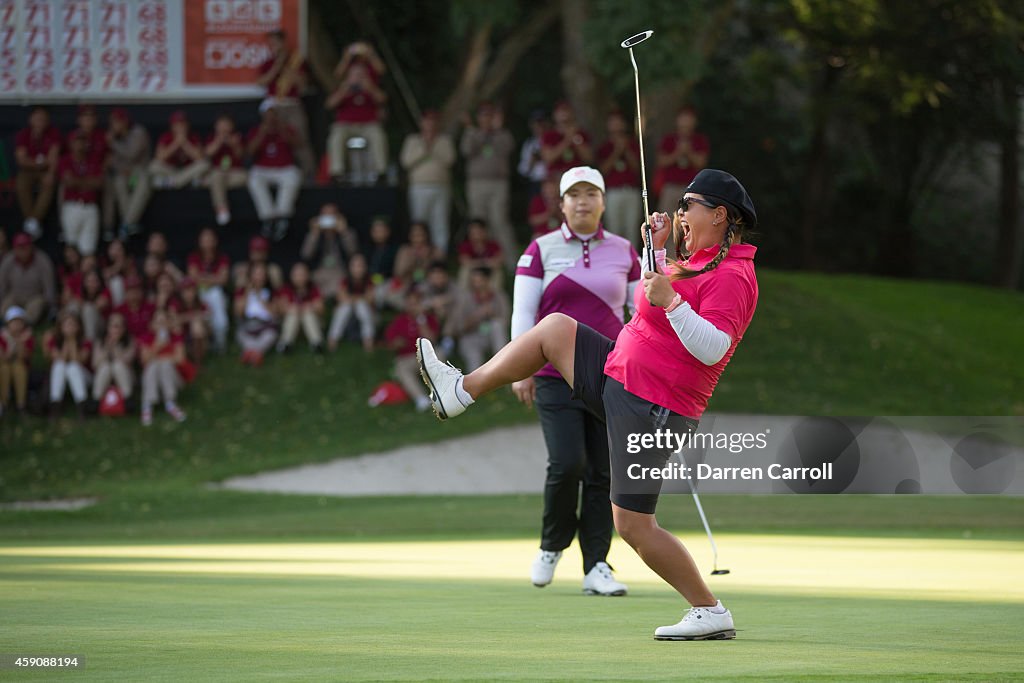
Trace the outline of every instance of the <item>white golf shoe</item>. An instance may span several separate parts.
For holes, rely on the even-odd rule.
[[[537,587],[543,587],[551,583],[557,565],[562,555],[562,551],[550,551],[540,550],[531,567],[531,582]]]
[[[598,562],[583,579],[583,592],[589,595],[616,596],[626,595],[628,589],[626,585],[620,582],[616,581],[608,564],[604,562]]]
[[[722,613],[713,613],[709,607],[692,607],[684,616],[681,621],[674,625],[658,627],[653,637],[657,640],[690,641],[695,640],[716,640],[733,639],[736,635],[732,615],[728,610]],[[720,600],[717,607],[721,607]]]
[[[466,407],[459,398],[457,392],[457,382],[464,374],[449,363],[442,362],[437,356],[430,341],[424,338],[418,338],[416,344],[416,354],[421,376],[428,389],[433,409],[437,418],[442,421],[458,415],[465,411]]]

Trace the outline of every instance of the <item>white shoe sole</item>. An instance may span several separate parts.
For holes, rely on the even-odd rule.
[[[624,589],[611,592],[602,592],[592,589],[583,588],[583,593],[586,595],[593,595],[609,597],[619,596],[623,596],[627,595],[628,591]]]
[[[691,641],[714,640],[722,640],[735,639],[736,635],[735,629],[727,629],[725,630],[706,634],[691,636],[661,636],[655,635],[653,639],[663,641]]]
[[[444,421],[449,418],[441,403],[434,384],[426,370],[421,349],[422,340],[417,338],[416,349],[416,357],[421,376],[430,393],[429,397],[431,402],[431,406],[436,417],[440,421]]]

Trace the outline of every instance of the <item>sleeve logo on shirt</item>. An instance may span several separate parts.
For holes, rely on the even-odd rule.
[[[525,268],[529,268],[532,264],[533,256],[528,254],[524,254],[520,256],[516,267]]]

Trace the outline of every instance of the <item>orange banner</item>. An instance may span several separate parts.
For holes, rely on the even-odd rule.
[[[305,34],[303,25],[305,14],[304,0],[191,0],[184,3],[185,85],[254,84],[258,76],[260,65],[270,57],[266,37],[267,32],[277,29],[286,31],[289,48],[304,51]]]

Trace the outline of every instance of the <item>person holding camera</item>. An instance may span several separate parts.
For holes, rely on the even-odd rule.
[[[358,237],[348,224],[346,217],[341,213],[337,204],[329,203],[323,206],[319,214],[310,219],[308,232],[301,247],[300,256],[312,269],[312,280],[321,292],[330,293],[336,292],[342,279],[346,274],[346,263],[359,250]]]
[[[271,54],[259,67],[258,83],[266,88],[266,102],[272,103],[282,121],[294,130],[295,136],[293,151],[304,176],[312,178],[315,168],[314,156],[309,140],[309,128],[301,97],[309,79],[309,66],[300,51],[288,49],[286,32],[279,29],[268,32],[266,40]]]
[[[387,140],[382,124],[387,97],[380,85],[380,78],[387,68],[371,45],[365,42],[357,42],[348,46],[334,73],[339,82],[338,87],[327,98],[324,108],[335,111],[335,121],[331,128],[327,143],[327,150],[330,176],[340,180],[346,170],[346,144],[350,138],[358,136],[365,138],[369,145],[371,171],[378,176],[384,173],[387,165]]]

